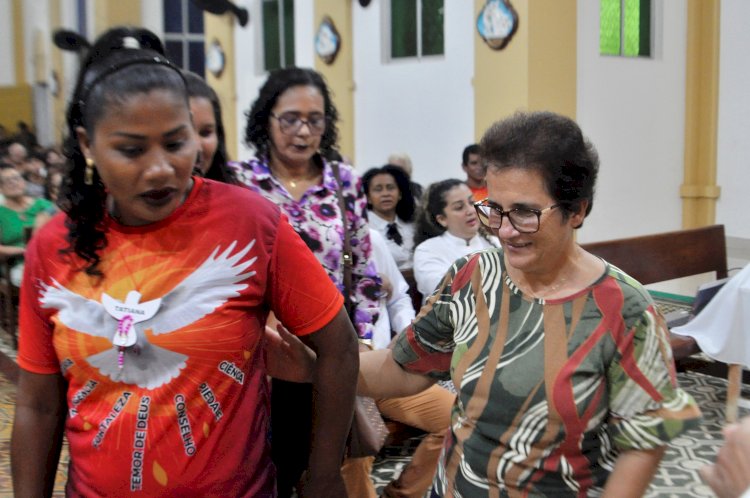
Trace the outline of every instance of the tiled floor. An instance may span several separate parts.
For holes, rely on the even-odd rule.
[[[679,378],[680,384],[695,398],[702,410],[704,418],[700,427],[683,435],[671,444],[647,494],[647,498],[666,497],[672,498],[705,497],[714,496],[710,489],[701,482],[697,472],[701,466],[712,461],[722,440],[721,429],[723,424],[726,387],[725,380],[696,373],[680,373]],[[9,457],[13,415],[15,410],[15,386],[0,375],[0,498],[12,497]],[[374,465],[372,477],[378,491],[399,474],[402,467],[409,459],[418,441],[410,440],[401,446],[384,448]],[[68,456],[64,451],[56,484],[55,497],[64,497],[64,486]],[[0,337],[0,349],[14,356],[14,351],[8,347],[3,333]],[[743,392],[743,399],[750,398],[750,386],[745,385]],[[750,415],[750,410],[741,407],[741,415]]]

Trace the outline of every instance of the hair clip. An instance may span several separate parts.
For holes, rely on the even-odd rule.
[[[131,36],[127,36],[122,39],[122,46],[123,48],[134,49],[140,49],[141,47],[139,41],[135,38]]]

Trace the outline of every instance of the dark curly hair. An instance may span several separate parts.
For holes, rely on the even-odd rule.
[[[392,164],[388,164],[381,167],[369,169],[362,177],[362,188],[366,196],[369,196],[369,190],[370,184],[375,176],[383,174],[389,175],[393,177],[401,195],[396,207],[396,214],[403,222],[413,222],[416,208],[415,200],[411,192],[409,177],[401,167]],[[372,207],[368,200],[368,207],[371,211]]]
[[[64,153],[67,159],[67,173],[62,186],[59,201],[60,207],[67,215],[66,224],[68,231],[67,239],[69,246],[61,251],[65,253],[74,253],[85,262],[83,269],[89,275],[103,275],[98,268],[100,261],[100,252],[107,244],[104,228],[106,194],[105,187],[95,172],[93,184],[87,185],[85,181],[86,160],[78,142],[77,129],[84,128],[89,137],[94,137],[95,127],[111,106],[121,105],[135,94],[144,94],[157,89],[165,89],[176,93],[184,98],[186,107],[189,107],[185,81],[180,70],[166,59],[162,43],[156,35],[146,29],[129,27],[116,27],[105,32],[93,45],[82,65],[66,114],[67,130],[64,145]]]
[[[254,148],[258,157],[268,159],[270,147],[269,122],[271,111],[282,94],[290,88],[298,86],[314,86],[319,90],[324,100],[324,109],[326,120],[326,128],[321,137],[320,152],[323,157],[332,161],[338,153],[337,148],[338,132],[337,125],[339,114],[331,98],[330,92],[322,76],[312,69],[292,67],[275,70],[270,73],[257,98],[246,113],[247,122],[245,133],[245,141],[248,146]]]
[[[217,94],[200,75],[185,70],[183,73],[187,84],[187,89],[189,98],[205,98],[211,103],[213,110],[216,123],[217,149],[207,172],[202,175],[207,178],[225,183],[234,184],[240,184],[233,170],[226,166],[229,160],[226,148],[226,136],[223,123],[221,105]]]
[[[572,119],[550,112],[537,112],[527,113],[519,112],[510,117],[495,123],[486,131],[480,142],[480,154],[485,167],[495,171],[510,168],[519,168],[537,170],[542,176],[546,191],[562,209],[564,220],[568,219],[572,213],[578,212],[582,203],[587,202],[585,217],[589,214],[593,206],[595,187],[599,166],[599,158],[594,146],[584,137],[580,128]]]

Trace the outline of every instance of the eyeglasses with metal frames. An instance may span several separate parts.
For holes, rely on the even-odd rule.
[[[306,120],[293,113],[284,113],[279,115],[270,112],[270,116],[274,118],[278,121],[281,132],[288,135],[294,135],[300,130],[303,124],[307,125],[312,135],[322,135],[325,131],[327,123],[327,118],[324,116],[312,116]]]
[[[558,203],[540,210],[532,208],[516,208],[505,211],[487,199],[484,199],[473,204],[481,223],[492,229],[498,229],[502,226],[503,218],[507,216],[512,226],[520,233],[530,234],[538,232],[540,227],[540,221],[542,214],[555,208],[560,206]]]

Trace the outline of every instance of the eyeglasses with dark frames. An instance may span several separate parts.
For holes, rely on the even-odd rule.
[[[474,203],[475,210],[481,223],[489,228],[497,230],[502,226],[504,216],[508,218],[512,226],[520,233],[530,234],[538,232],[540,227],[540,221],[542,214],[555,208],[560,206],[560,204],[556,204],[540,210],[532,208],[516,208],[505,211],[487,199]]]
[[[313,116],[305,120],[295,113],[284,113],[279,115],[270,112],[270,116],[274,118],[278,121],[281,132],[288,135],[294,135],[300,130],[303,125],[307,125],[311,134],[317,136],[322,135],[325,131],[328,121],[327,116]]]

